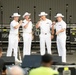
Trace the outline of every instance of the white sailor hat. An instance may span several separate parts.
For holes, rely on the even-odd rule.
[[[17,13],[13,13],[12,17],[18,16],[19,18],[21,15]]]
[[[42,12],[38,15],[41,16],[47,16],[48,14],[44,12]]]
[[[59,17],[63,17],[65,16],[60,13],[58,13],[55,17],[55,18]]]
[[[23,15],[23,19],[25,16],[30,16],[32,14],[27,12]]]

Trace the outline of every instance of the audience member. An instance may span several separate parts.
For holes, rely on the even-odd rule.
[[[24,73],[21,67],[17,66],[13,66],[9,68],[8,67],[6,74],[7,75],[24,75]]]
[[[52,62],[52,56],[50,54],[46,54],[42,56],[42,66],[38,68],[32,69],[29,73],[29,75],[58,75],[59,74],[58,71],[54,70],[51,68]]]
[[[6,69],[4,64],[4,60],[1,58],[2,56],[2,48],[0,47],[0,75],[3,73],[4,74],[5,73],[5,69]]]

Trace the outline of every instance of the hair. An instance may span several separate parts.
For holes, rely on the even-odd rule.
[[[52,62],[52,56],[50,54],[46,54],[42,56],[42,61],[43,63],[47,63]]]
[[[20,71],[20,75],[24,75],[24,72],[22,68],[18,66],[15,66],[15,65],[7,69],[7,71],[6,75],[12,75],[13,70],[17,70],[16,71],[18,70],[19,73]]]

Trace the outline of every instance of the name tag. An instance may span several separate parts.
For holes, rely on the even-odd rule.
[[[49,22],[48,22],[45,24],[49,24]]]
[[[60,24],[59,26],[61,26]]]

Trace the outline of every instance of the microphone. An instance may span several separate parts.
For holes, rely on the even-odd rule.
[[[57,23],[54,21],[53,20],[52,25],[55,25]]]
[[[24,23],[23,21],[22,23]]]
[[[56,19],[55,22],[58,22]]]
[[[54,25],[59,21],[56,20],[52,22],[52,25]]]

